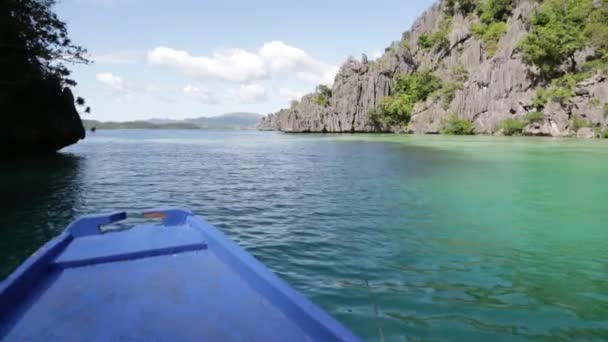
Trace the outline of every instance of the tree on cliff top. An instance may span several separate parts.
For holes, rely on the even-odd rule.
[[[2,69],[7,71],[0,78],[1,83],[9,84],[38,77],[47,78],[51,77],[59,79],[63,85],[75,85],[74,81],[67,78],[70,73],[65,64],[70,63],[86,63],[90,62],[84,57],[86,50],[72,43],[68,36],[66,24],[60,20],[52,10],[55,0],[1,0],[0,5],[0,50]]]
[[[531,19],[532,31],[519,42],[519,49],[522,53],[524,62],[531,65],[536,65],[545,77],[550,77],[559,73],[558,66],[570,59],[572,71],[576,70],[575,53],[583,48],[587,43],[585,35],[586,25],[594,8],[594,0],[545,0]]]

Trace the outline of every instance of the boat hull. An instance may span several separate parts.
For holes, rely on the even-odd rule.
[[[139,225],[127,230],[102,233],[100,228],[127,218],[125,213],[84,217],[74,222],[59,236],[42,247],[0,285],[0,340],[88,340],[92,341],[135,340],[286,341],[357,341],[356,336],[281,280],[262,264],[204,220],[183,209],[152,210],[148,215],[162,219],[163,223]]]

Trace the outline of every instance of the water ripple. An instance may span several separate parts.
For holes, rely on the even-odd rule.
[[[548,143],[544,140],[507,140],[479,138],[289,135],[253,132],[101,131],[54,158],[11,162],[0,167],[0,191],[4,214],[0,219],[0,247],[4,274],[80,214],[121,209],[134,211],[163,206],[184,206],[208,219],[298,289],[367,340],[537,340],[608,339],[608,287],[607,220],[608,188],[600,186],[608,171],[608,148],[602,144]]]

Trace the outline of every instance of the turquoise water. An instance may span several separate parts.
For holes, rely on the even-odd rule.
[[[288,281],[367,341],[440,340],[608,340],[608,142],[598,141],[476,137],[329,135],[292,135],[256,132],[163,131],[100,131],[54,158],[5,162],[0,169],[0,203],[4,208],[0,223],[0,273],[5,274],[79,214],[120,209],[135,211],[158,206],[184,206],[207,218]]]

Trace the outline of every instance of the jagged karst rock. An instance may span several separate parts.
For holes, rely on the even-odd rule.
[[[585,138],[587,139],[594,138],[598,135],[597,134],[592,128],[588,127],[583,127],[577,131],[576,136],[579,138]]]
[[[261,131],[270,131],[277,130],[280,126],[276,118],[279,116],[276,114],[268,114],[268,115],[262,118],[261,118],[260,122],[256,125],[256,128]]]
[[[415,106],[407,131],[415,133],[438,133],[442,117],[454,113],[473,122],[475,134],[496,134],[500,122],[510,118],[523,120],[528,113],[535,111],[533,100],[538,86],[548,87],[533,76],[537,71],[524,64],[517,50],[517,45],[530,29],[528,17],[540,5],[535,0],[513,0],[513,12],[506,23],[506,31],[498,43],[498,49],[493,57],[488,56],[482,43],[471,32],[471,25],[479,20],[474,16],[454,15],[446,48],[434,48],[426,50],[417,46],[420,35],[433,33],[440,28],[445,14],[441,3],[434,4],[417,19],[399,44],[393,44],[382,57],[375,61],[368,61],[365,55],[360,62],[351,57],[342,65],[333,85],[333,95],[327,108],[311,103],[312,97],[304,97],[298,106],[269,115],[260,122],[258,129],[292,132],[360,132],[403,131],[404,127],[378,127],[370,122],[369,114],[382,100],[392,92],[393,78],[396,74],[409,74],[417,70],[431,70],[445,82],[449,82],[453,69],[457,66],[464,68],[468,73],[468,78],[457,92],[446,110],[437,95]],[[593,127],[605,127],[608,123],[603,107],[597,105],[598,100],[605,102],[608,97],[608,82],[604,76],[594,75],[576,85],[573,97],[566,106],[550,100],[544,108],[545,119],[529,124],[523,130],[524,135],[545,136],[568,136],[577,135],[570,128],[571,115],[580,115]],[[578,69],[595,52],[590,47],[576,53],[574,67]],[[561,68],[565,70],[572,69],[572,62],[567,62]]]

